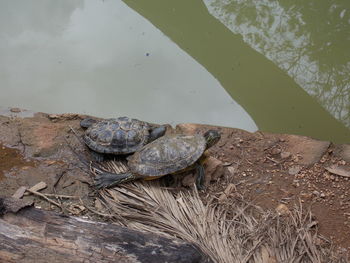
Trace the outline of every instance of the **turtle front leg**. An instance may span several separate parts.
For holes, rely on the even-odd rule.
[[[198,190],[203,190],[205,189],[204,184],[205,174],[205,170],[203,164],[201,162],[197,162],[196,164],[197,176],[196,181],[196,185]]]
[[[92,158],[96,161],[98,162],[102,162],[106,159],[105,156],[106,158],[105,154],[100,153],[92,150],[90,150]]]

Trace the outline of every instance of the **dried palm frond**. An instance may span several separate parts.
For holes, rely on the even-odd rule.
[[[211,200],[205,205],[201,200],[197,191],[183,191],[173,192],[163,187],[159,180],[151,181],[138,181],[121,185],[112,189],[105,189],[100,191],[100,196],[96,201],[101,213],[107,214],[114,219],[115,223],[137,230],[155,233],[179,238],[195,244],[215,262],[231,263],[236,262],[256,262],[263,263],[286,262],[342,262],[330,256],[329,244],[323,248],[319,243],[320,239],[315,230],[317,224],[311,216],[310,212],[304,214],[301,206],[287,216],[281,217],[274,213],[267,212],[242,200],[233,200],[228,204],[218,204]],[[99,173],[101,169],[117,173],[126,172],[127,168],[123,163],[116,161],[106,162],[99,167],[92,168],[93,173]]]

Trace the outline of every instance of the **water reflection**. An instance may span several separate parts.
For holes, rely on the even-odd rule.
[[[233,32],[242,35],[245,42],[275,63],[289,75],[305,90],[314,97],[338,120],[350,128],[350,98],[349,94],[350,88],[350,2],[346,0],[319,1],[315,0],[306,1],[268,0],[204,0],[210,12]]]
[[[0,103],[4,106],[18,106],[46,112],[79,112],[102,116],[128,115],[150,121],[175,123],[182,122],[197,122],[231,126],[252,130],[256,130],[256,125],[249,116],[226,92],[214,77],[151,24],[120,1],[97,1],[93,0],[79,1],[48,1],[42,0],[20,1],[0,1],[0,80],[1,90]]]

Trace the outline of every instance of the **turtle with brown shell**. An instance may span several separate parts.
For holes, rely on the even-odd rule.
[[[102,173],[95,178],[95,186],[98,188],[111,187],[120,183],[138,179],[151,180],[170,174],[179,173],[189,169],[197,169],[197,175],[196,184],[198,189],[203,189],[204,173],[204,169],[203,164],[206,158],[205,151],[219,141],[220,135],[218,131],[214,130],[209,130],[202,135],[198,134],[193,135],[175,134],[165,135],[142,147],[142,149],[127,157],[128,165],[130,172],[126,173],[117,174],[106,172]]]
[[[90,118],[86,118],[80,122],[81,127],[86,128],[85,134],[82,136],[85,143],[93,152],[96,159],[101,160],[103,159],[103,155],[107,154],[118,155],[124,155],[133,153],[141,149],[145,145],[164,135],[166,131],[166,126],[155,125],[135,119],[124,117],[117,118],[112,118],[98,121]]]

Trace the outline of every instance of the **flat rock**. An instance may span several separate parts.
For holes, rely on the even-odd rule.
[[[289,152],[293,155],[298,155],[302,157],[297,162],[301,165],[309,166],[317,163],[326,152],[330,145],[330,142],[326,141],[322,141],[303,136],[293,135],[283,135],[283,139],[285,139],[285,143],[287,147],[288,152]]]

